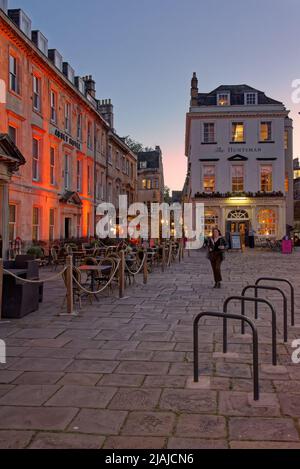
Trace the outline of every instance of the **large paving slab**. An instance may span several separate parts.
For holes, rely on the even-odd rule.
[[[177,262],[164,272],[156,267],[144,286],[142,276],[126,290],[126,298],[119,300],[116,289],[112,295],[103,294],[96,303],[85,302],[77,317],[59,316],[65,292],[61,280],[45,285],[44,301],[38,311],[20,320],[3,321],[0,325],[0,338],[7,343],[7,363],[0,366],[0,448],[158,448],[300,448],[300,364],[292,364],[292,341],[300,338],[300,252],[285,256],[281,254],[256,250],[249,250],[243,253],[228,253],[223,266],[224,281],[221,290],[214,290],[210,266],[203,252],[191,252],[181,264]],[[271,316],[267,307],[260,305],[258,321],[261,400],[253,402],[253,381],[251,332],[248,327],[244,336],[240,332],[240,324],[228,321],[228,355],[222,355],[222,320],[205,316],[199,326],[199,384],[193,383],[193,320],[200,311],[221,311],[226,297],[240,294],[244,286],[254,283],[258,276],[282,277],[291,280],[295,287],[296,328],[290,327],[290,302],[289,313],[288,343],[283,342],[283,323],[282,300],[278,292],[267,291],[261,294],[273,304],[277,312],[278,366],[273,368],[271,360]],[[229,312],[239,313],[241,305],[236,300],[230,304]],[[253,305],[247,305],[247,315],[253,319]],[[47,268],[41,272],[44,278],[52,274]]]

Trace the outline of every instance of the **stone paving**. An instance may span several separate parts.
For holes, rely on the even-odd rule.
[[[85,304],[78,317],[59,316],[64,294],[63,284],[59,282],[46,286],[44,302],[39,311],[20,320],[4,321],[0,324],[0,338],[6,340],[8,357],[6,365],[0,365],[0,448],[149,448],[300,448],[300,364],[291,364],[292,340],[300,337],[300,252],[290,256],[258,251],[248,251],[243,253],[228,253],[223,267],[224,281],[222,290],[213,290],[210,267],[204,253],[194,252],[180,264],[174,264],[164,274],[158,268],[150,275],[148,284],[144,286],[140,277],[135,286],[126,290],[127,298],[121,300],[113,296],[102,296],[99,303]],[[201,378],[197,386],[193,384],[192,325],[194,316],[202,310],[221,311],[225,296],[240,294],[243,286],[252,283],[261,275],[282,276],[292,280],[296,288],[296,328],[289,327],[288,345],[282,342],[282,300],[279,293],[268,291],[263,295],[276,306],[278,337],[278,367],[271,366],[271,316],[267,308],[261,305],[258,319],[259,337],[261,401],[254,403],[252,393],[252,349],[250,331],[242,338],[238,322],[229,322],[229,353],[226,359],[222,354],[222,321],[214,318],[202,319],[199,331],[200,344],[199,363]],[[229,312],[239,312],[239,304],[233,303]],[[253,317],[252,306],[248,306],[249,316]]]

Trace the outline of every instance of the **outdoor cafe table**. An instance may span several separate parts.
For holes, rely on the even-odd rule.
[[[91,292],[94,292],[95,290],[95,273],[98,272],[102,272],[107,271],[111,269],[110,266],[104,265],[83,265],[79,267],[79,270],[83,272],[90,272],[91,274],[91,282],[90,289],[91,287]],[[94,296],[97,298],[95,294]]]

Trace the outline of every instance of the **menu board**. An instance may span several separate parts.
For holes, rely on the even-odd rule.
[[[234,250],[242,250],[242,246],[241,235],[238,233],[235,233],[231,234],[231,249]]]

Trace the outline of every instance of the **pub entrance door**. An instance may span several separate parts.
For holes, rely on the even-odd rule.
[[[226,233],[241,233],[242,245],[244,246],[248,246],[248,234],[250,225],[250,221],[249,216],[247,211],[245,210],[236,209],[231,211],[228,215],[226,225]]]

